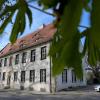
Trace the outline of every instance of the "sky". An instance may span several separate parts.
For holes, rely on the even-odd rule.
[[[39,11],[32,8],[31,9],[33,13],[33,22],[31,28],[29,26],[28,20],[26,20],[27,24],[26,23],[26,28],[22,36],[20,37],[22,37],[33,32],[43,25],[43,24],[47,24],[46,25],[53,22],[54,18],[54,17],[51,16]],[[0,50],[6,46],[9,42],[9,38],[11,31],[12,24],[9,24],[2,35],[0,37]],[[80,25],[87,26],[88,28],[90,24],[89,19],[89,15],[90,17],[89,13],[88,13],[83,10],[83,15],[82,16]],[[36,7],[39,7],[36,3],[32,4]],[[86,28],[79,28],[80,31],[82,31]],[[48,10],[46,11],[52,13],[52,10]]]

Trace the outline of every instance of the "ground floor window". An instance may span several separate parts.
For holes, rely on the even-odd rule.
[[[2,79],[4,82],[5,78],[6,73],[4,71],[3,74]]]
[[[0,73],[0,81],[1,79],[1,71]]]
[[[25,71],[21,71],[21,82],[25,82]]]
[[[74,70],[72,70],[72,83],[75,83],[77,79],[76,75],[75,74]]]
[[[30,82],[34,82],[35,80],[35,70],[30,70]]]
[[[14,72],[14,81],[17,81],[18,77],[18,72]]]
[[[40,82],[46,82],[46,69],[40,69]]]
[[[65,70],[62,72],[62,83],[67,83],[67,69],[63,69]]]

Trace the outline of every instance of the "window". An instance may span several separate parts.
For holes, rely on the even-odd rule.
[[[25,51],[22,55],[22,63],[26,63],[26,61],[27,53]]]
[[[4,82],[5,78],[5,74],[7,73],[3,72],[3,76],[2,79]]]
[[[30,61],[32,62],[35,61],[36,51],[37,50],[31,50],[31,57]]]
[[[41,60],[46,59],[46,46],[45,46],[41,48]]]
[[[80,80],[80,82],[83,82],[83,75]]]
[[[62,72],[62,83],[67,83],[67,69],[63,69],[65,70]]]
[[[3,60],[1,58],[0,63],[0,67],[2,67],[2,62]]]
[[[7,58],[5,58],[4,62],[4,66],[7,66]]]
[[[40,82],[46,82],[46,69],[40,69]]]
[[[74,72],[74,70],[72,70],[72,83],[76,82],[76,76]]]
[[[19,54],[17,54],[15,58],[15,64],[18,64],[19,62]]]
[[[12,66],[12,57],[13,59],[12,55],[9,59],[9,66]]]
[[[34,82],[35,80],[35,70],[30,70],[30,82]]]
[[[0,73],[0,81],[1,79],[1,71]]]
[[[25,82],[25,71],[21,71],[21,82]]]
[[[18,72],[14,72],[14,81],[17,81],[18,77]]]

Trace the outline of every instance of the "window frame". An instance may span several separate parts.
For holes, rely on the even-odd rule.
[[[30,62],[35,62],[36,58],[36,49],[32,49],[34,50],[31,50]]]
[[[0,67],[2,67],[3,59],[0,59]]]
[[[25,78],[26,72],[25,71],[21,71],[21,82],[24,83],[25,83]]]
[[[7,58],[5,58],[4,61],[4,67],[7,66]]]
[[[35,70],[30,70],[30,74],[29,81],[31,82],[35,82]]]
[[[22,55],[22,63],[26,63],[27,56],[27,52],[23,52]]]
[[[64,71],[62,73],[62,83],[67,83],[68,79],[68,69],[64,69]]]
[[[14,74],[14,82],[17,82],[18,78],[18,71],[15,71]]]
[[[77,78],[75,74],[74,70],[71,70],[72,74],[72,83],[76,83],[77,82]]]
[[[41,60],[42,60],[46,59],[47,55],[47,46],[43,46],[42,48],[41,46]]]
[[[15,65],[19,64],[19,54],[16,54],[15,59]]]
[[[9,66],[12,66],[12,62],[13,56],[10,56],[9,59]]]
[[[40,69],[40,83],[45,82],[46,84],[46,69]]]
[[[6,73],[7,72],[3,72],[2,75],[2,81],[5,81]]]

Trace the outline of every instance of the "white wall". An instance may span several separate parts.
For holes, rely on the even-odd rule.
[[[41,47],[46,46],[47,46],[47,55],[48,55],[49,47],[50,44],[48,43],[47,43],[31,48],[27,49],[29,50],[24,50],[19,52],[12,55],[13,57],[13,63],[12,65],[14,66],[6,66],[7,67],[2,66],[0,70],[2,72],[6,72],[6,75],[10,70],[11,72],[11,82],[10,86],[11,88],[15,88],[19,89],[22,84],[20,81],[20,77],[21,71],[26,71],[26,80],[24,84],[24,85],[25,88],[29,88],[30,86],[34,88],[34,90],[39,91],[40,91],[41,88],[45,88],[48,93],[50,90],[50,61],[49,56],[47,56],[47,58],[43,60],[41,60]],[[40,83],[40,69],[46,69],[46,83]],[[29,80],[29,76],[30,70],[35,70],[35,81],[34,83],[30,83]],[[36,49],[36,57],[35,62],[30,62],[30,58],[31,50],[34,50],[32,49]],[[27,52],[27,59],[26,63],[23,63],[22,65],[22,54],[23,52]],[[16,82],[12,81],[14,80],[14,75],[13,75],[15,71],[18,71],[18,81]],[[15,58],[16,54],[19,54],[19,59],[20,57],[19,64],[15,65]],[[7,78],[6,76],[6,80],[2,82],[1,80],[1,85],[6,86],[7,86]],[[9,65],[9,60],[9,59],[6,60],[8,60],[7,63],[7,65]],[[10,57],[11,55],[9,56],[5,56],[8,58]],[[1,65],[4,65],[4,60],[3,58],[3,64]]]

